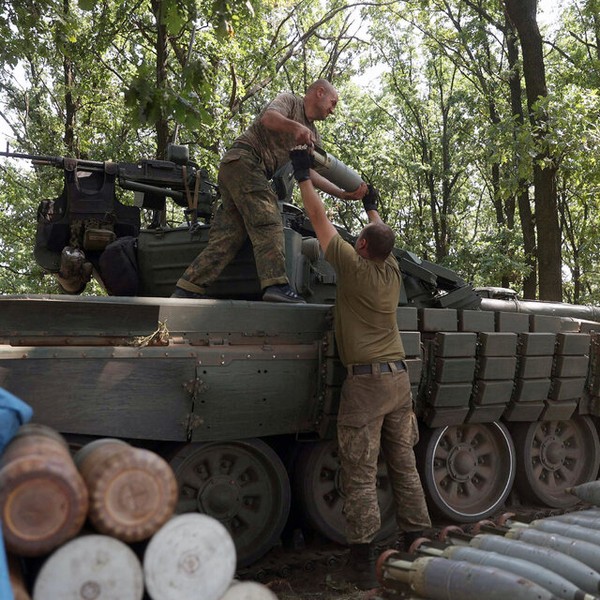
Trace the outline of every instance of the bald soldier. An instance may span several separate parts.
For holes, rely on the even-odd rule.
[[[322,78],[309,85],[304,98],[287,92],[279,94],[262,112],[246,131],[240,135],[223,157],[219,166],[218,183],[222,201],[212,222],[207,246],[190,265],[178,281],[172,297],[189,298],[205,298],[207,289],[233,259],[248,236],[252,244],[263,300],[274,302],[301,303],[305,302],[290,285],[285,270],[284,240],[282,221],[276,195],[269,181],[276,171],[289,161],[289,148],[300,144],[312,147],[322,141],[314,123],[332,115],[338,102],[338,93],[332,84]],[[364,183],[352,192],[341,189],[311,168],[310,178],[314,186],[324,192],[341,199],[360,199],[368,189]]]

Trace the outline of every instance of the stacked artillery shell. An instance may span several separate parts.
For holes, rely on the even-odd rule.
[[[196,513],[188,513],[171,518],[151,539],[144,554],[143,566],[147,592],[153,600],[186,600],[199,597],[199,589],[203,600],[219,600],[232,583],[236,565],[236,553],[234,543],[227,529],[217,520],[209,516]]]
[[[596,506],[600,506],[600,480],[597,480],[584,483],[570,488],[566,488],[566,492],[574,495],[582,501],[587,502]]]
[[[381,580],[384,587],[394,587],[392,581],[403,582],[421,597],[433,600],[479,600],[483,598],[495,600],[556,600],[556,596],[546,589],[524,578],[500,569],[437,557],[420,557],[410,561],[403,560],[399,555],[390,554],[386,557],[381,568],[382,576]]]
[[[18,560],[11,562],[11,586],[16,600],[56,600],[70,598],[113,600],[141,600],[144,596],[156,600],[188,600],[193,597],[207,600],[257,600],[273,600],[277,597],[264,586],[248,582],[232,584],[236,565],[236,549],[231,535],[219,521],[206,515],[191,513],[173,517],[178,491],[176,479],[169,464],[155,453],[132,446],[121,440],[99,439],[84,446],[72,459],[66,442],[56,431],[40,425],[26,425],[21,428],[3,454],[0,472],[0,516],[8,548],[16,557],[47,556],[34,581],[22,581]],[[143,567],[129,544],[149,539],[144,551]],[[98,534],[80,534],[86,515]],[[30,579],[35,569],[26,571]]]
[[[544,545],[537,545],[518,540],[491,534],[474,536],[469,545],[484,551],[491,551],[517,558],[523,559],[553,571],[568,580],[587,593],[597,596],[600,591],[600,574],[594,569],[579,560]],[[545,542],[550,543],[550,535]]]
[[[42,425],[28,424],[22,426],[6,448],[0,461],[0,519],[3,524],[3,533],[7,549],[17,555],[28,556],[37,556],[47,553],[78,534],[85,520],[88,507],[88,493],[83,480],[74,464],[65,441],[56,431]]]
[[[131,446],[124,441],[106,438],[93,441],[82,448],[75,456],[75,462],[89,490],[89,519],[97,531],[103,534],[115,537],[126,542],[136,542],[149,538],[172,516],[177,499],[177,483],[172,470],[166,461],[153,452]]]
[[[592,511],[588,512],[584,511],[579,511],[581,512],[567,513],[553,517],[553,520],[566,523],[570,523],[576,525],[580,525],[595,530],[600,530],[600,511]]]
[[[392,552],[381,555],[378,566],[379,578],[385,588],[405,591],[407,585],[422,598],[467,599],[481,593],[481,597],[495,597],[493,591],[502,590],[497,597],[542,598],[537,588],[543,589],[553,598],[568,600],[591,600],[600,597],[600,530],[567,521],[571,514],[523,523],[508,521],[509,528],[498,528],[492,533],[471,536],[450,529],[446,535],[446,543],[423,541],[415,550],[420,558],[437,558],[436,562],[423,563],[418,560],[410,561],[412,557]],[[517,578],[524,587],[516,587],[511,592],[512,580],[500,577],[498,572]],[[573,513],[579,521],[597,519],[598,515],[584,515]],[[488,591],[479,587],[481,578],[487,581]],[[456,565],[452,568],[439,563],[440,559]],[[438,590],[440,586],[446,586],[446,596]],[[475,570],[467,569],[464,564],[475,566]],[[492,570],[480,571],[481,566]]]
[[[483,551],[470,546],[450,546],[441,551],[440,556],[452,560],[460,560],[474,564],[479,564],[504,570],[527,579],[537,584],[551,592],[557,597],[567,600],[576,600],[585,598],[584,592],[574,584],[552,570],[523,559],[490,551]]]
[[[526,544],[530,544],[554,551],[572,558],[589,567],[595,572],[600,572],[600,556],[598,552],[598,547],[593,544],[583,540],[578,540],[570,537],[532,528],[520,528],[513,529],[506,533],[506,537],[513,540],[518,540]]]
[[[144,593],[144,586],[142,570],[139,560],[129,546],[114,538],[101,535],[84,535],[70,541],[55,551],[43,565],[36,579],[33,592],[33,600],[84,599],[123,600],[141,600]]]

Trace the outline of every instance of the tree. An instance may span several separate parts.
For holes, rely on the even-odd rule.
[[[440,262],[479,285],[510,285],[527,297],[536,297],[536,272],[545,277],[544,293],[561,291],[549,281],[548,260],[559,279],[563,267],[565,297],[588,301],[600,297],[600,274],[594,273],[600,171],[597,167],[599,57],[597,0],[573,0],[554,39],[542,39],[535,23],[535,1],[499,4],[490,0],[365,1],[335,0],[135,0],[62,0],[5,1],[0,10],[0,32],[6,42],[0,49],[0,117],[13,130],[13,147],[39,154],[65,154],[94,159],[132,160],[164,155],[169,141],[188,144],[192,158],[207,167],[214,177],[220,154],[279,90],[301,93],[309,82],[322,75],[334,81],[341,98],[335,119],[320,124],[325,148],[380,187],[384,217],[397,231],[399,244],[430,260]],[[17,226],[34,228],[37,200],[60,193],[61,173],[49,168],[25,172],[2,164],[0,242],[19,268],[0,283],[6,292],[47,286],[30,255],[32,237],[16,236]],[[363,225],[360,204],[327,200],[332,216],[355,232]],[[535,64],[545,66],[547,79],[536,92],[530,77]],[[368,85],[358,85],[355,75],[382,68],[384,73]],[[181,224],[182,212],[177,206],[167,213],[168,224]],[[554,206],[545,184],[555,182]],[[545,58],[540,53],[541,42],[549,52]]]
[[[599,284],[597,241],[597,233],[600,226],[598,204],[600,184],[600,172],[597,149],[600,145],[600,125],[597,118],[600,108],[600,24],[597,0],[586,0],[573,5],[562,13],[563,26],[557,29],[553,39],[544,40],[549,51],[546,57],[549,78],[553,83],[552,112],[553,117],[552,144],[560,167],[557,173],[558,204],[563,245],[563,269],[568,275],[563,283],[565,296],[570,302],[579,303],[591,302],[596,298]]]
[[[509,18],[517,30],[523,54],[523,70],[526,86],[528,110],[534,137],[538,148],[534,163],[534,193],[538,256],[539,297],[543,300],[562,300],[561,242],[558,219],[556,180],[557,165],[547,142],[549,124],[546,105],[544,101],[548,94],[547,90],[541,37],[536,20],[537,0],[506,0],[505,4]]]

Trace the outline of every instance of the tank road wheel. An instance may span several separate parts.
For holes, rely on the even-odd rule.
[[[278,455],[266,443],[256,439],[209,443],[190,443],[177,452],[170,463],[175,473],[179,488],[179,496],[176,513],[199,512],[212,516],[226,526],[232,537],[236,547],[238,567],[243,567],[255,562],[277,543],[289,515],[291,495],[287,472]]]
[[[438,428],[424,432],[419,447],[420,474],[430,508],[444,517],[459,522],[473,522],[486,518],[500,509],[510,492],[514,480],[516,463],[514,446],[507,428],[499,422],[487,423],[472,423]]]
[[[512,432],[517,454],[517,471],[515,483],[520,493],[529,500],[555,508],[567,508],[579,502],[578,498],[564,492],[565,488],[596,479],[600,462],[600,444],[597,431],[591,419],[585,416],[578,416],[565,421],[550,421],[514,424]]]
[[[345,518],[342,513],[344,497],[341,487],[341,470],[337,450],[337,442],[330,441],[303,444],[296,458],[294,473],[294,488],[300,503],[300,508],[312,528],[332,541],[346,545],[345,526]],[[378,467],[377,487],[382,526],[375,540],[382,540],[392,535],[396,528],[393,498],[386,466],[381,456]]]

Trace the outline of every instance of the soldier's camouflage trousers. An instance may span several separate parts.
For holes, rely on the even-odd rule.
[[[209,285],[215,281],[222,271],[233,259],[247,238],[251,240],[258,274],[262,288],[272,285],[286,283],[283,227],[276,196],[265,174],[265,169],[261,159],[251,151],[240,148],[231,148],[222,158],[217,178],[222,202],[212,220],[208,244],[190,265],[177,283],[179,287],[193,291],[204,293]]]
[[[416,466],[413,447],[418,441],[418,427],[413,409],[408,373],[404,371],[359,375],[348,374],[342,388],[338,420],[338,449],[341,466],[342,484],[345,496],[344,513],[347,523],[347,540],[349,544],[367,543],[372,541],[380,528],[381,522],[376,489],[377,464],[379,453],[383,449],[394,499],[397,523],[401,531],[413,531],[426,529],[431,526],[422,486]]]

